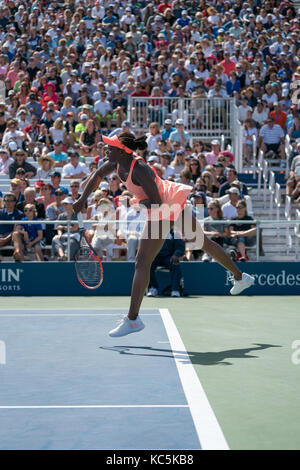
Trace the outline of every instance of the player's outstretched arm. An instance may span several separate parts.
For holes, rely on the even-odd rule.
[[[82,185],[82,188],[84,185],[84,190],[81,196],[73,205],[73,209],[75,213],[81,212],[84,207],[87,200],[90,194],[98,188],[100,183],[103,178],[113,172],[116,168],[116,163],[106,162],[98,169],[93,172]]]

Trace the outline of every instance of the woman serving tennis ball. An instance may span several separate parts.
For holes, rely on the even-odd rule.
[[[186,239],[197,243],[197,248],[201,248],[233,274],[233,280],[232,295],[237,295],[254,283],[254,277],[240,271],[230,258],[219,245],[207,238],[203,233],[201,225],[194,216],[190,207],[186,205],[187,196],[191,191],[192,187],[159,178],[155,171],[140,157],[133,153],[138,149],[143,150],[147,148],[146,135],[136,139],[131,133],[123,132],[111,138],[103,137],[103,141],[110,147],[107,153],[108,161],[92,173],[85,182],[85,186],[82,196],[73,205],[74,211],[79,213],[83,209],[89,195],[98,188],[102,179],[116,170],[119,177],[130,193],[134,195],[139,204],[148,209],[148,218],[145,224],[137,252],[129,312],[109,335],[115,337],[124,336],[130,333],[141,331],[145,326],[139,316],[139,311],[144,294],[149,282],[150,270],[152,262],[161,249],[170,230],[174,226],[179,229]]]

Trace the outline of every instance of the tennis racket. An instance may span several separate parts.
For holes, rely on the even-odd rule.
[[[100,258],[94,249],[89,242],[84,227],[81,213],[78,213],[77,216],[79,225],[80,241],[80,245],[78,250],[75,256],[75,268],[78,280],[85,288],[90,289],[96,289],[102,284],[103,280],[103,267]]]

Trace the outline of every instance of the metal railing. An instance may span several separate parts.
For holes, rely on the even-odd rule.
[[[158,122],[161,127],[167,118],[172,120],[174,125],[177,118],[183,119],[185,130],[190,133],[190,137],[198,137],[206,140],[217,137],[221,138],[222,134],[227,138],[233,140],[234,136],[234,129],[237,121],[238,111],[233,98],[202,98],[194,97],[190,98],[170,97],[134,97],[130,96],[128,102],[128,117],[136,132],[145,132],[150,122]]]
[[[257,178],[256,177],[258,171],[258,174],[262,169],[263,162],[265,158],[263,151],[258,149],[258,139],[254,134],[252,137],[251,166],[245,165],[245,158],[243,148],[242,140],[242,136],[243,130],[241,122],[237,120],[235,124],[233,141],[234,145],[235,165],[238,171],[238,172],[253,171],[253,179]],[[285,177],[288,178],[289,172],[291,155],[293,150],[291,143],[290,138],[286,133],[284,146],[285,150],[286,160],[285,159],[286,164],[284,170],[281,166],[281,161],[279,157],[273,160],[268,160],[269,166],[273,171],[285,172]]]
[[[300,219],[300,210],[296,211],[297,220],[291,220],[291,205],[288,197],[287,196],[285,210],[286,220],[280,220],[276,219],[272,220],[231,220],[229,219],[208,221],[203,219],[199,220],[200,224],[211,225],[209,224],[218,225],[232,225],[236,224],[241,225],[247,224],[256,225],[257,230],[256,237],[256,245],[255,249],[256,255],[256,261],[260,261],[260,247],[259,243],[260,237],[260,232],[263,228],[270,227],[274,229],[274,237],[275,235],[275,230],[282,226],[282,227],[286,227],[286,233],[287,239],[291,239],[290,232],[290,228],[293,227],[296,241],[295,248],[295,261],[299,259]],[[36,224],[47,225],[53,225],[58,224],[67,226],[68,242],[67,247],[68,261],[70,261],[70,227],[77,221],[71,220],[64,221],[60,220],[36,220],[30,221],[26,220],[18,221],[14,220],[12,221],[0,221],[0,225]],[[126,219],[120,220],[115,220],[105,220],[105,224],[113,224],[118,226],[122,224],[128,224],[134,222]],[[90,220],[84,220],[85,225],[95,225],[96,221]],[[1,249],[6,249],[10,247],[2,246]],[[287,255],[290,248],[287,244]],[[133,221],[137,223],[141,221]],[[122,249],[121,244],[119,249]]]

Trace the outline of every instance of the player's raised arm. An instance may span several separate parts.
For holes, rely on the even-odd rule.
[[[103,178],[113,172],[116,168],[116,164],[108,161],[102,165],[99,169],[95,170],[87,179],[84,185],[84,189],[83,193],[79,199],[73,204],[73,209],[75,213],[81,212],[84,207],[87,200],[90,194],[98,188],[100,183]]]

